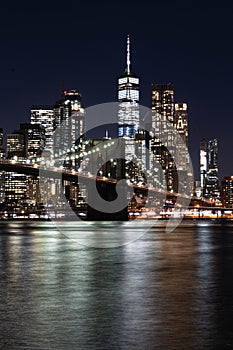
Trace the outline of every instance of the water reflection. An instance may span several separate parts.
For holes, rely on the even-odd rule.
[[[182,223],[174,232],[167,234],[162,223],[158,224],[139,240],[115,249],[100,249],[83,246],[61,234],[51,224],[43,222],[29,225],[21,224],[1,225],[0,244],[0,309],[2,320],[0,327],[0,348],[13,349],[181,349],[214,349],[216,345],[227,348],[233,345],[232,309],[233,233],[231,226],[214,225],[210,223],[206,226],[187,222]]]

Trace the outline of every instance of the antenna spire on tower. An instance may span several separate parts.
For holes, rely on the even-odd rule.
[[[127,72],[129,75],[130,71],[130,36],[128,33],[127,38]]]

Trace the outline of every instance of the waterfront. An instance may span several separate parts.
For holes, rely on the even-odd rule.
[[[220,222],[205,220],[196,221],[185,220],[171,233],[166,233],[164,229],[165,222],[161,221],[132,243],[115,248],[102,249],[80,244],[75,240],[59,231],[51,222],[20,222],[14,221],[0,223],[0,311],[1,315],[0,334],[0,349],[9,349],[150,349],[233,349],[233,284],[232,280],[233,264],[233,223],[224,221]],[[95,224],[92,229],[95,235]]]

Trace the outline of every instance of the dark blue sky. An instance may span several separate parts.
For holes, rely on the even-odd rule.
[[[219,138],[219,149],[220,177],[233,174],[232,148],[233,144],[232,130],[233,126],[232,94],[233,90],[233,45],[232,41],[233,29],[232,13],[233,5],[228,2],[221,1],[216,5],[209,1],[203,3],[195,1],[157,2],[146,1],[142,3],[130,2],[90,2],[70,1],[61,5],[56,2],[41,2],[31,4],[23,3],[3,5],[0,24],[0,67],[1,125],[6,133],[18,128],[20,122],[29,122],[29,109],[32,104],[52,104],[60,97],[63,81],[66,89],[78,89],[83,97],[83,103],[86,107],[96,104],[116,101],[117,91],[116,79],[125,68],[125,42],[127,33],[131,33],[132,51],[132,67],[141,79],[141,104],[150,107],[151,101],[151,83],[161,83],[172,82],[175,87],[175,100],[188,102],[189,106],[190,151],[197,174],[199,142],[201,138]]]

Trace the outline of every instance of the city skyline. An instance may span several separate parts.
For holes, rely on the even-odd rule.
[[[116,94],[118,94],[118,101],[121,101],[122,97],[123,91],[120,84],[123,77],[128,74],[133,76],[137,80],[136,84],[139,83],[137,75],[131,70],[132,61],[130,58],[131,51],[130,46],[131,35],[129,33],[127,36],[127,46],[124,45],[124,51],[122,48],[122,52],[124,52],[125,66],[123,63],[123,67],[125,67],[125,74],[118,74],[118,91],[116,88]],[[31,104],[33,105],[28,106],[28,116],[27,120],[20,121],[20,125],[24,123],[28,123],[30,118],[30,113],[33,113],[33,109],[37,109],[41,108],[44,109],[49,108],[53,109],[59,99],[58,95],[56,99],[52,104],[48,105],[42,103],[38,106]],[[199,170],[200,164],[200,158],[198,157],[196,164],[193,161],[195,178],[197,180],[201,179],[200,178],[200,174]],[[164,86],[168,85],[172,86],[173,94],[176,98],[176,88],[171,82],[167,83],[157,84],[158,86]],[[138,91],[137,102],[139,102],[139,89],[140,91],[140,95],[144,96],[144,91],[138,86],[135,85],[135,87]],[[189,138],[193,139],[192,138],[192,134],[189,126],[190,122],[190,116],[188,111],[188,124]],[[175,109],[175,103],[187,104],[187,101],[181,98],[179,102],[175,97],[174,104]],[[64,82],[62,86],[63,90],[60,91],[60,97],[68,91],[73,91],[70,89],[64,89]],[[152,102],[150,108],[153,106],[153,87],[157,85],[153,82],[151,85],[151,92]],[[117,128],[115,129],[113,128],[110,132],[110,137],[116,137]],[[226,176],[231,176],[231,174],[224,174],[219,177],[220,182]],[[9,134],[4,133],[3,129],[4,143],[6,146],[6,136]],[[73,90],[79,93],[81,98],[83,99],[81,91],[77,90]],[[11,129],[10,133],[17,129],[17,125],[15,125],[15,128]],[[201,140],[205,140],[207,139],[204,134]],[[217,135],[216,137],[212,137],[209,139],[218,139]],[[139,125],[139,114],[138,116],[138,127]],[[136,56],[134,52],[133,51],[133,56]],[[189,151],[192,151],[189,146]],[[221,173],[221,166],[219,173]],[[189,111],[189,103],[188,105],[188,109]],[[220,159],[220,164],[222,163]],[[196,151],[199,152],[199,149]],[[153,120],[152,123],[153,126]]]
[[[1,7],[0,36],[0,96],[1,106],[0,129],[0,304],[1,313],[0,349],[22,350],[27,349],[73,350],[106,349],[130,350],[145,349],[177,350],[186,349],[233,349],[233,277],[233,136],[232,82],[233,78],[233,2],[168,0],[164,1],[72,1],[66,3],[42,0],[38,2],[2,2]]]
[[[183,1],[176,3],[145,3],[141,6],[128,3],[123,6],[128,19],[123,21],[121,17],[123,4],[119,2],[111,11],[107,4],[75,4],[65,7],[64,11],[50,4],[46,4],[46,11],[42,4],[36,11],[28,6],[16,4],[12,10],[5,3],[4,14],[0,27],[2,33],[0,66],[1,72],[2,124],[5,133],[11,132],[13,125],[28,121],[30,105],[53,104],[59,97],[63,86],[67,89],[77,89],[82,94],[84,107],[106,102],[116,101],[117,95],[116,80],[124,66],[124,38],[130,32],[133,49],[133,68],[139,76],[141,87],[141,104],[150,107],[151,99],[151,84],[172,82],[175,87],[176,101],[187,101],[189,108],[190,146],[192,159],[196,169],[198,168],[199,142],[204,136],[208,139],[219,138],[220,177],[233,174],[233,165],[230,161],[232,145],[231,130],[232,123],[231,92],[233,50],[231,46],[232,21],[230,16],[233,4],[224,4],[219,7],[208,2],[187,4]]]
[[[118,78],[118,105],[117,109],[118,141],[123,143],[121,161],[112,158],[120,158],[111,156],[110,165],[100,165],[101,152],[93,164],[88,155],[92,153],[88,145],[98,140],[86,134],[86,114],[82,104],[81,94],[76,90],[62,90],[62,97],[51,106],[32,106],[30,123],[20,123],[20,130],[15,129],[11,134],[7,134],[7,142],[6,159],[44,167],[43,166],[48,153],[51,157],[50,164],[58,165],[63,158],[64,167],[79,173],[92,174],[90,170],[98,164],[97,170],[106,178],[120,179],[125,178],[133,184],[150,185],[161,188],[165,177],[168,197],[165,202],[168,205],[174,205],[176,198],[173,193],[185,194],[189,197],[194,194],[194,181],[188,153],[188,107],[187,103],[175,101],[174,85],[170,84],[152,84],[152,109],[146,112],[148,120],[143,119],[139,108],[140,94],[139,77],[131,70],[130,47],[130,35],[128,34],[126,40],[126,53],[125,70]],[[197,199],[220,200],[218,173],[218,142],[215,140],[208,143],[208,156],[206,156],[206,145],[202,146],[203,140],[200,146],[200,185],[195,185],[195,191],[197,195],[197,189],[201,188],[201,197],[197,196]],[[9,179],[6,175],[6,193],[5,202],[7,207],[18,206],[20,211],[32,203],[25,203],[26,198],[30,198],[34,205],[39,205],[40,199],[33,194],[38,192],[38,182],[35,178],[35,191],[30,192],[30,188],[34,189],[34,184],[30,182],[24,189],[22,180],[17,180],[19,174],[9,173]],[[79,185],[71,183],[64,185],[68,200],[72,202],[75,207],[79,204],[79,198],[85,198],[88,204],[88,195],[86,190],[78,189]],[[46,193],[52,198],[48,197],[46,203],[50,203],[54,195],[60,196],[58,190],[60,186],[55,183],[49,185]],[[139,205],[136,197],[140,197],[141,205],[145,205],[143,193],[135,193],[135,208]],[[105,127],[101,131],[108,130],[108,125],[100,125]],[[104,141],[109,137],[99,136]],[[99,115],[94,113],[94,119]],[[110,123],[110,114],[107,119]],[[175,136],[179,133],[179,139]],[[147,114],[151,112],[150,118]]]

